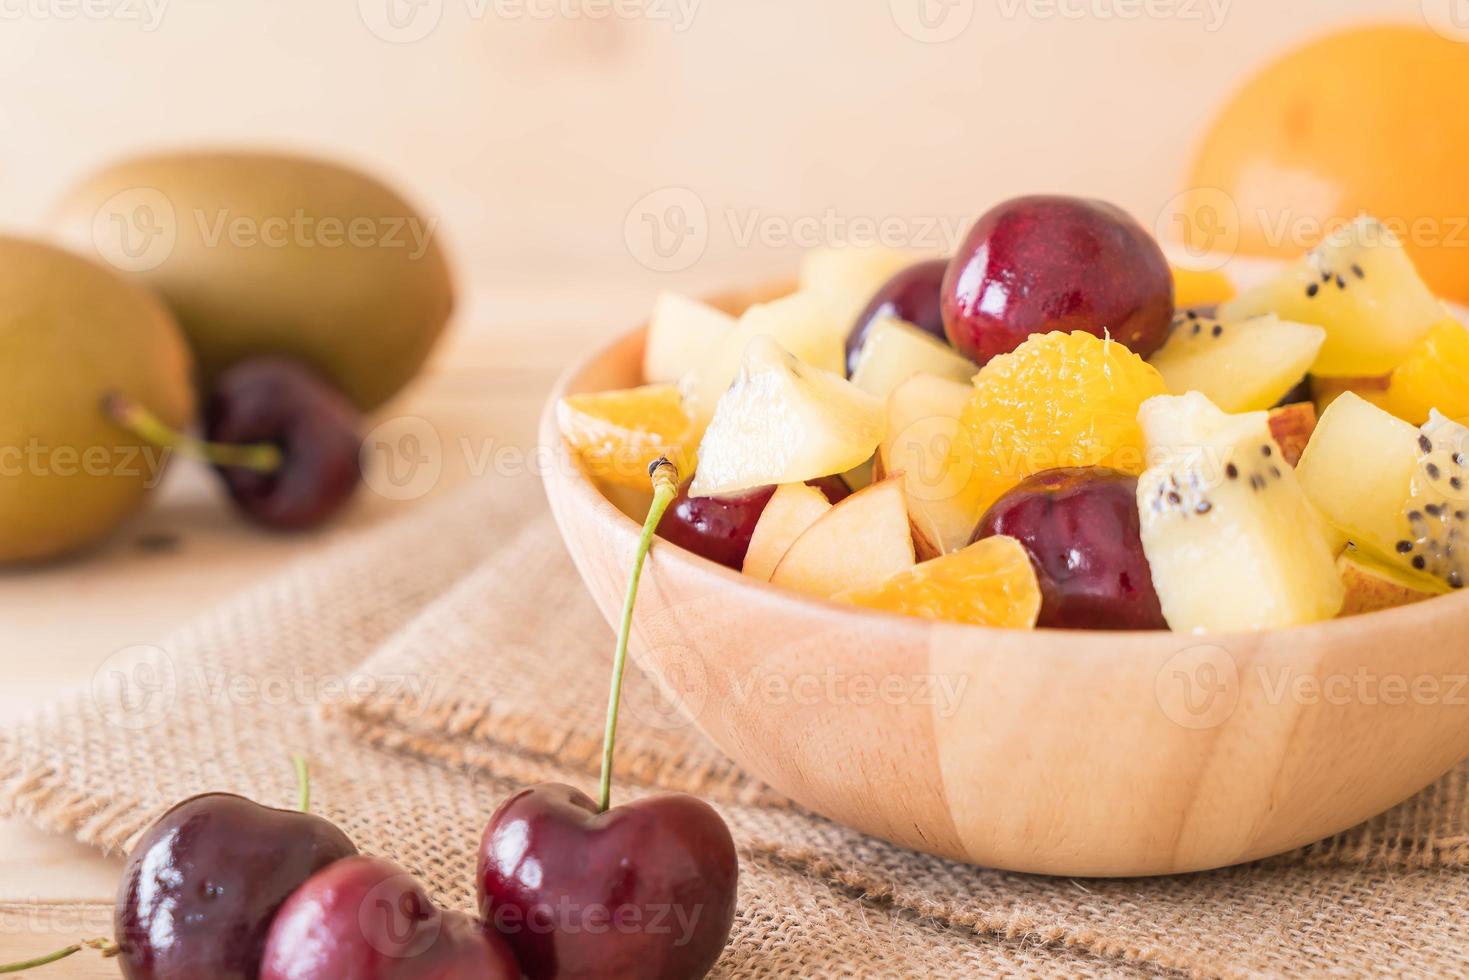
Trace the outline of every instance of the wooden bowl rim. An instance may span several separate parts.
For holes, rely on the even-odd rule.
[[[1129,639],[1156,643],[1164,638],[1191,638],[1220,645],[1254,641],[1262,637],[1295,638],[1338,636],[1367,622],[1381,629],[1389,629],[1391,620],[1425,615],[1430,606],[1435,614],[1469,620],[1469,589],[1401,607],[1284,628],[1228,632],[1199,632],[1122,630],[1114,631],[1048,628],[1027,631],[924,619],[840,604],[825,598],[802,594],[751,578],[672,543],[658,539],[660,556],[721,578],[736,588],[748,589],[795,612],[814,609],[833,616],[874,619],[893,625],[900,623],[918,633],[962,632],[967,637],[1028,635],[1047,644],[1063,644],[1070,648],[1105,638],[1119,643]],[[546,470],[544,480],[551,481],[559,468],[567,474],[564,484],[602,518],[621,524],[623,532],[636,538],[642,528],[607,499],[575,461],[562,439],[556,417],[558,403],[580,378],[619,349],[636,345],[647,330],[646,322],[585,355],[561,373],[553,387],[540,417],[541,444],[554,447],[557,463]],[[1450,304],[1456,315],[1463,309]]]

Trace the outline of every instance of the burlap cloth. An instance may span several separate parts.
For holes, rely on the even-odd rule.
[[[122,651],[103,665],[91,689],[40,709],[32,722],[0,736],[0,809],[109,851],[121,851],[168,804],[199,791],[228,790],[284,805],[294,797],[288,755],[303,750],[314,760],[316,810],[340,823],[364,850],[387,855],[421,873],[444,904],[473,908],[472,867],[480,830],[499,799],[524,782],[555,778],[593,789],[611,633],[577,580],[533,483],[499,479],[477,483],[390,526],[369,531],[210,613],[152,647]],[[1469,975],[1467,769],[1461,768],[1412,801],[1340,837],[1271,861],[1202,875],[1132,881],[1047,879],[962,866],[904,851],[811,816],[740,772],[685,724],[651,680],[632,677],[619,750],[618,792],[623,800],[662,786],[697,792],[720,806],[742,850],[740,911],[733,939],[715,974],[722,977],[964,977],[990,975]]]

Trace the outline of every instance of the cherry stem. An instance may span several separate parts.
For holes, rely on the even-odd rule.
[[[653,487],[653,498],[640,537],[622,612],[614,659],[603,748],[599,801],[599,812],[606,812],[610,805],[612,766],[619,712],[621,691],[624,677],[634,608],[642,570],[656,530],[665,512],[677,494],[679,475],[676,467],[665,457],[661,457],[648,467]]]
[[[283,465],[283,456],[278,446],[268,443],[238,445],[205,441],[174,429],[139,403],[119,393],[111,392],[103,397],[102,406],[104,413],[119,425],[149,443],[216,466],[245,469],[263,473],[273,473]]]
[[[298,810],[302,813],[309,813],[311,802],[310,772],[307,759],[303,755],[298,754],[291,756],[296,771],[298,790]]]
[[[78,942],[65,948],[46,955],[22,962],[0,965],[0,974],[10,974],[43,966],[65,959],[84,949],[96,949],[106,958],[116,957],[120,951],[118,946],[109,939],[91,939]]]

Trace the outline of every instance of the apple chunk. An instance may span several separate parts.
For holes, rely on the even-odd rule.
[[[676,382],[701,362],[705,356],[735,330],[738,322],[728,314],[695,300],[666,291],[657,298],[647,332],[643,362],[644,383]]]
[[[795,540],[833,507],[822,491],[803,483],[778,486],[762,513],[753,532],[743,567],[744,574],[768,582],[777,566]]]
[[[873,454],[884,432],[883,403],[839,376],[813,367],[792,356],[769,336],[751,338],[735,382],[721,398],[700,445],[699,464],[689,495],[697,497],[721,495],[773,484],[795,483],[844,472],[860,464]]]
[[[915,554],[902,487],[898,479],[889,479],[869,487],[835,505],[796,539],[772,573],[771,583],[809,594],[828,597],[844,591],[874,587],[915,564]]]
[[[1279,445],[1284,459],[1292,466],[1297,466],[1309,442],[1318,420],[1314,403],[1300,401],[1271,410],[1268,419],[1270,433]]]
[[[917,374],[927,374],[967,383],[978,370],[977,366],[931,335],[904,321],[890,318],[873,325],[851,378],[854,384],[881,398],[887,398],[898,385]]]
[[[963,492],[973,473],[973,462],[959,416],[974,391],[970,385],[922,373],[907,380],[892,391],[887,404],[887,432],[877,454],[883,474],[902,475],[918,555],[925,560],[967,546],[981,515],[968,502],[973,496]]]
[[[1346,600],[1340,615],[1347,616],[1362,614],[1417,603],[1448,592],[1447,588],[1433,588],[1426,582],[1406,575],[1383,563],[1376,561],[1352,547],[1338,558],[1338,567],[1346,592]]]
[[[719,401],[739,373],[742,360],[751,340],[758,336],[770,337],[790,354],[814,368],[840,373],[845,365],[844,342],[846,326],[833,319],[826,306],[818,297],[808,293],[796,293],[768,303],[752,306],[742,315],[735,330],[724,336],[679,382],[685,405],[698,430],[708,425]]]

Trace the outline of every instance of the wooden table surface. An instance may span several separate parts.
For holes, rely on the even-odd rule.
[[[578,296],[557,296],[551,286],[528,281],[513,289],[474,293],[422,379],[372,422],[379,425],[401,415],[429,419],[445,444],[443,475],[432,492],[417,501],[395,503],[371,492],[361,493],[350,514],[324,533],[297,538],[263,534],[236,521],[206,474],[176,466],[151,506],[98,551],[51,567],[0,574],[0,655],[6,682],[0,686],[0,726],[13,722],[41,702],[90,681],[96,665],[116,649],[149,641],[242,588],[358,529],[390,518],[472,476],[475,455],[462,449],[493,438],[495,445],[532,446],[542,401],[560,369],[614,332],[634,325],[650,305],[657,286],[633,276]],[[37,830],[20,821],[0,821],[0,964],[26,959],[85,938],[111,936],[111,904],[122,864],[81,845]],[[87,950],[61,963],[21,975],[52,978],[117,977],[116,967]],[[138,540],[162,534],[177,539],[171,551],[140,547]]]

